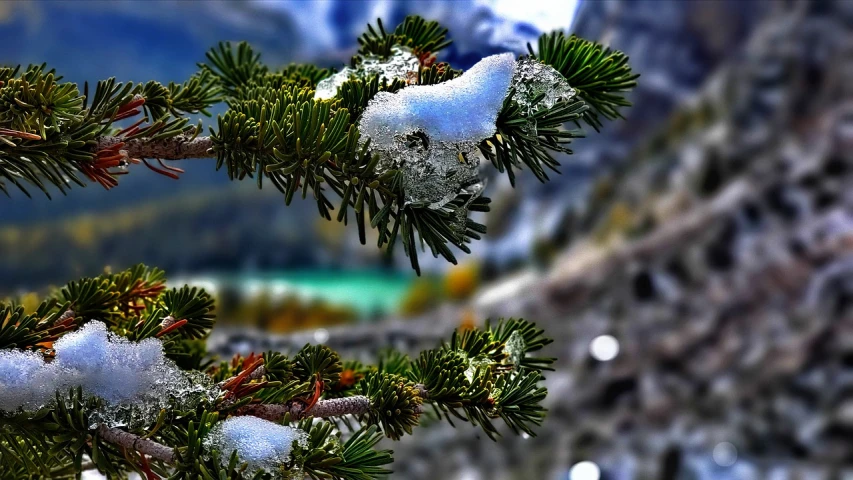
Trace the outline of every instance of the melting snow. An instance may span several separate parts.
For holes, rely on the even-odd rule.
[[[522,360],[524,359],[527,348],[523,335],[517,330],[514,330],[505,343],[504,350],[511,362],[517,367],[520,365]]]
[[[371,138],[373,146],[379,148],[394,147],[398,136],[422,131],[428,135],[430,141],[441,142],[479,142],[495,133],[495,122],[509,87],[515,68],[513,54],[505,53],[484,58],[461,76],[440,84],[408,87],[396,93],[380,92],[371,101],[361,118],[360,131]]]
[[[434,209],[441,208],[464,190],[479,183],[477,143],[495,134],[495,123],[509,87],[515,68],[513,54],[507,53],[484,58],[460,77],[435,85],[412,86],[395,93],[380,92],[370,102],[360,120],[360,132],[371,141],[371,146],[381,157],[380,169],[401,168],[404,177],[403,186],[408,203],[425,205]]]
[[[571,87],[565,77],[552,67],[530,57],[524,57],[518,61],[517,68],[512,80],[512,86],[515,90],[513,98],[519,105],[526,109],[528,115],[535,113],[533,101],[539,94],[544,94],[542,100],[535,105],[536,109],[543,108],[550,108],[559,101],[571,99],[576,95],[576,91]]]

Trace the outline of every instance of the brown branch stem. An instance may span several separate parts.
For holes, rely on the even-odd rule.
[[[174,464],[176,460],[175,457],[174,449],[153,441],[119,429],[107,427],[103,424],[98,427],[97,432],[102,439],[111,443],[131,449],[157,460],[170,464]]]
[[[355,396],[320,400],[310,410],[305,410],[305,403],[298,400],[294,400],[281,404],[252,404],[241,407],[235,411],[234,415],[253,416],[272,421],[280,421],[288,412],[295,421],[307,417],[325,418],[345,415],[349,414],[358,415],[366,414],[369,410],[371,402],[368,397],[360,395]]]
[[[175,160],[197,158],[209,158],[213,156],[212,152],[213,142],[210,137],[204,136],[193,137],[186,135],[178,135],[173,137],[156,140],[152,140],[146,137],[129,139],[113,136],[98,137],[95,151],[108,149],[120,143],[124,143],[120,150],[126,151],[128,157],[141,159],[148,158],[155,158],[167,160]]]

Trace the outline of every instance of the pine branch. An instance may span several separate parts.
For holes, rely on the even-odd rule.
[[[457,331],[446,344],[421,353],[415,361],[398,352],[382,352],[375,367],[342,360],[329,346],[306,345],[291,358],[276,352],[237,357],[213,367],[203,342],[213,325],[213,300],[204,291],[186,286],[166,290],[164,272],[139,265],[125,271],[71,282],[26,316],[21,307],[0,306],[0,373],[21,369],[23,377],[0,377],[1,382],[13,381],[13,397],[0,397],[0,451],[15,450],[15,455],[0,455],[0,471],[12,472],[10,478],[23,478],[36,472],[80,472],[83,455],[88,455],[101,473],[117,477],[133,471],[191,479],[208,472],[214,478],[237,478],[244,475],[238,452],[219,451],[207,441],[220,437],[211,430],[232,418],[249,416],[297,436],[309,435],[309,442],[294,448],[292,462],[282,468],[301,468],[318,478],[368,480],[388,473],[382,466],[391,462],[390,452],[375,449],[381,435],[395,440],[415,432],[428,403],[442,416],[474,423],[493,439],[501,433],[493,422],[500,420],[514,433],[534,435],[546,412],[541,405],[546,393],[540,372],[548,370],[555,359],[533,356],[550,342],[534,324],[516,318],[479,330]],[[143,383],[154,373],[157,381],[135,392],[129,380],[130,397],[116,399],[117,392],[100,380],[105,375],[132,375],[136,372]],[[333,418],[362,426],[341,447],[340,430]]]
[[[10,185],[27,194],[33,185],[49,196],[51,184],[64,193],[74,184],[85,186],[85,178],[110,190],[138,162],[158,173],[176,180],[184,170],[162,164],[162,160],[216,157],[216,169],[224,168],[232,180],[255,179],[259,188],[268,181],[283,194],[288,205],[298,192],[304,198],[312,194],[322,217],[347,223],[352,210],[361,243],[366,243],[368,225],[377,231],[377,246],[391,252],[399,240],[414,269],[420,274],[419,249],[456,264],[456,249],[470,254],[469,244],[486,232],[486,226],[469,219],[471,212],[488,212],[490,200],[462,185],[435,185],[442,190],[450,188],[441,206],[411,197],[412,172],[406,152],[380,162],[380,156],[359,128],[362,115],[377,95],[447,82],[463,74],[445,63],[437,63],[435,54],[449,45],[446,28],[413,15],[388,32],[380,21],[358,39],[361,49],[351,62],[352,69],[335,73],[345,80],[332,98],[317,97],[318,84],[334,72],[311,65],[291,65],[279,70],[268,67],[248,44],[222,43],[207,54],[208,61],[184,83],[117,83],[114,78],[98,82],[93,92],[64,81],[44,65],[21,68],[0,68],[0,190],[9,195]],[[577,92],[577,97],[540,95],[515,99],[511,88],[495,122],[496,134],[476,145],[480,152],[515,185],[515,171],[525,166],[544,183],[560,166],[553,153],[571,154],[568,144],[584,132],[564,129],[566,122],[584,122],[599,130],[604,119],[618,119],[637,78],[624,54],[574,36],[557,33],[540,36],[536,54],[530,46],[532,60],[545,65]],[[415,62],[403,76],[387,77],[362,66],[387,60],[402,48]],[[209,137],[196,137],[203,128],[187,126],[187,114],[208,114],[212,105],[227,102],[228,110],[216,119]],[[120,129],[116,122],[137,117],[137,122]],[[469,115],[449,109],[443,115]],[[147,159],[157,159],[160,167],[148,163]]]

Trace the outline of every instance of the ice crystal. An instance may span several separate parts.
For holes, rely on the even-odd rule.
[[[525,355],[527,346],[523,336],[518,330],[514,330],[506,341],[504,347],[504,351],[512,363],[517,367],[519,366]]]
[[[381,156],[380,169],[399,168],[403,174],[403,185],[407,203],[425,205],[434,209],[441,208],[467,188],[479,182],[478,170],[479,158],[474,152],[478,143],[494,134],[497,116],[505,98],[515,69],[514,55],[507,53],[484,58],[461,76],[440,84],[408,87],[396,93],[380,92],[369,103],[360,120],[359,128],[365,139],[370,139],[373,150]]]
[[[484,355],[479,355],[473,358],[469,358],[468,363],[468,367],[465,371],[464,374],[469,383],[473,383],[476,374],[478,369],[483,370],[481,369],[487,368],[495,362],[490,359]]]
[[[463,240],[467,227],[468,211],[471,203],[481,196],[485,188],[486,183],[484,179],[461,189],[463,193],[470,195],[461,207],[455,212],[455,216],[451,222],[451,229],[456,233],[459,240]]]
[[[530,57],[525,57],[517,61],[517,67],[513,76],[511,84],[515,91],[512,98],[530,115],[540,108],[552,108],[559,100],[568,100],[575,96],[576,92],[569,84],[566,78],[552,67]],[[534,100],[541,94],[545,94],[540,101],[534,104]]]
[[[479,181],[478,171],[479,159],[471,153],[476,145],[469,143],[454,143],[441,141],[433,144],[427,149],[420,146],[408,149],[409,155],[401,167],[403,174],[403,186],[409,204],[424,204],[434,209],[444,206],[459,194],[461,189]]]
[[[232,452],[236,450],[241,461],[248,464],[248,478],[260,469],[280,478],[285,471],[295,468],[292,464],[291,453],[294,444],[307,448],[308,434],[300,429],[282,425],[252,416],[238,416],[229,418],[215,426],[205,440],[205,446],[208,451],[217,450],[223,466],[228,464]]]
[[[391,55],[386,58],[376,55],[365,55],[357,68],[345,67],[335,74],[319,82],[315,92],[315,99],[326,99],[334,97],[341,85],[354,76],[358,78],[366,79],[374,74],[390,82],[397,78],[408,82],[417,75],[420,65],[419,60],[409,48],[401,46],[393,46]]]

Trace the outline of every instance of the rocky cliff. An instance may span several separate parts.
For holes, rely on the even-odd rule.
[[[528,439],[505,439],[497,449],[486,440],[473,442],[473,430],[435,427],[425,437],[395,445],[399,478],[565,478],[569,467],[582,459],[597,462],[605,479],[677,479],[846,478],[853,473],[853,323],[850,309],[853,298],[853,109],[853,10],[847,2],[791,2],[775,4],[742,46],[723,59],[695,96],[682,101],[663,127],[636,144],[617,173],[598,182],[572,226],[569,245],[545,271],[521,273],[486,289],[472,305],[479,317],[522,316],[538,320],[557,340],[550,352],[561,359],[557,371],[548,376],[550,417],[540,437]],[[382,343],[418,349],[457,324],[461,312],[450,307],[404,327],[398,322],[359,331],[334,331],[329,343],[354,352]],[[590,356],[590,341],[604,333],[618,339],[620,355],[607,363]],[[605,9],[628,4],[594,2],[590,8]],[[622,128],[631,129],[640,117],[632,117]],[[691,2],[697,8],[718,2]]]

